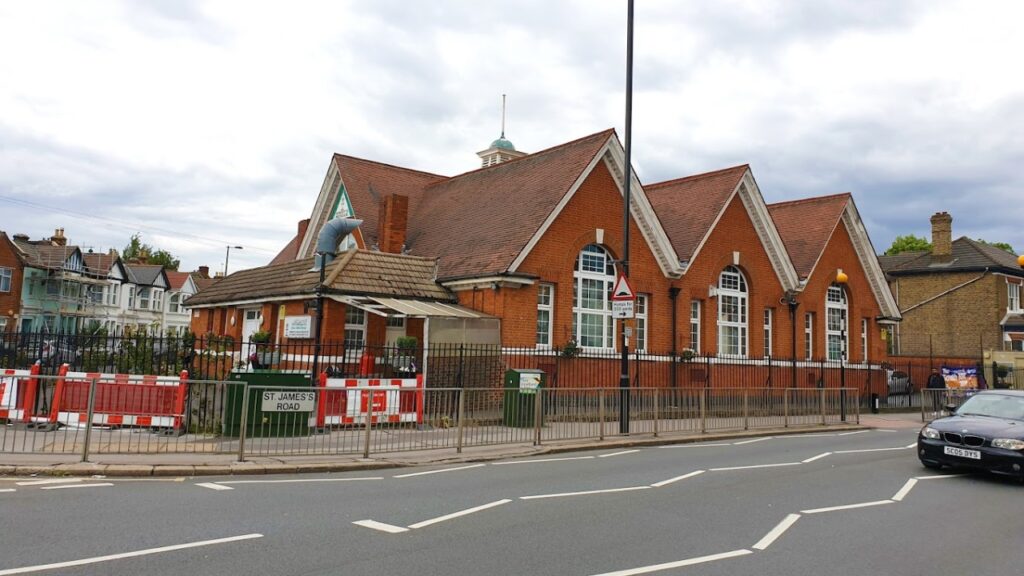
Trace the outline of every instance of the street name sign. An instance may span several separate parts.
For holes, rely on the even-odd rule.
[[[263,391],[261,401],[261,410],[264,412],[312,412],[314,408],[316,393],[311,391]]]

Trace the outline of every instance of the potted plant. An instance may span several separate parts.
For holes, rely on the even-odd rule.
[[[417,371],[416,362],[416,354],[418,347],[418,339],[413,336],[402,336],[397,338],[395,343],[397,350],[392,362],[393,369],[401,373],[413,374]]]
[[[256,346],[255,354],[257,362],[253,363],[255,368],[266,368],[279,363],[279,352],[275,351],[271,342],[271,334],[267,331],[260,330],[253,333],[250,337],[250,343]]]

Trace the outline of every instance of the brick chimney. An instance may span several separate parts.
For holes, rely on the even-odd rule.
[[[951,258],[951,252],[952,234],[951,229],[952,219],[951,215],[946,212],[937,212],[930,219],[932,230],[932,244],[933,246],[932,255],[935,260],[944,261],[949,261]]]
[[[22,233],[17,233],[12,236],[12,238],[17,241],[22,241],[26,242],[29,241],[29,235]]]
[[[408,212],[408,196],[393,194],[384,199],[380,206],[378,238],[379,249],[383,252],[396,253],[401,253],[406,240]]]
[[[67,239],[64,235],[64,228],[56,228],[54,235],[50,238],[52,245],[57,246],[67,246]]]
[[[300,243],[303,239],[308,229],[310,220],[309,218],[298,221],[297,230],[297,238]]]
[[[199,266],[198,271],[201,277],[204,278],[210,278],[209,271],[209,267],[207,266]]]

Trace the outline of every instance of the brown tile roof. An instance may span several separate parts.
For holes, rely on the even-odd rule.
[[[701,241],[724,209],[727,201],[749,168],[748,164],[654,184],[644,185],[643,189],[654,209],[679,258],[687,261],[691,260]]]
[[[54,246],[48,241],[26,241],[15,238],[14,243],[24,255],[26,265],[31,267],[54,270],[63,268],[68,258],[75,252],[79,250],[77,246],[70,245],[64,246]]]
[[[936,260],[929,251],[920,251],[888,256],[880,256],[879,261],[884,273],[894,275],[905,275],[947,272],[980,271],[986,268],[999,270],[1008,274],[1024,277],[1024,271],[1017,263],[1015,256],[1006,251],[966,237],[960,237],[952,242],[950,260]]]
[[[220,279],[216,278],[211,278],[200,276],[193,274],[193,281],[196,286],[197,292],[208,288],[214,284]]]
[[[191,275],[189,273],[169,270],[166,270],[165,273],[169,283],[170,290],[180,290]]]
[[[424,188],[431,184],[444,180],[444,176],[414,170],[339,154],[335,154],[333,158],[346,189],[356,217],[364,221],[360,229],[366,246],[371,247],[377,242],[379,209],[382,199],[393,194],[403,195],[409,197],[409,219],[412,220],[423,194]],[[329,215],[329,210],[325,210],[321,215],[320,222],[309,224],[316,232],[322,227]],[[331,190],[329,198],[333,203],[337,201],[337,190]],[[301,238],[296,242],[295,251],[297,252],[301,243]],[[315,239],[310,248],[309,256],[315,248]]]
[[[435,261],[427,258],[363,250],[351,250],[341,254],[327,266],[325,273],[328,292],[343,294],[385,296],[455,302],[455,297],[434,281]],[[238,301],[308,296],[312,296],[319,281],[319,271],[312,271],[313,257],[282,264],[272,265],[236,272],[199,291],[186,302],[188,306],[206,305]]]
[[[419,203],[415,205],[411,196],[407,245],[414,254],[437,257],[439,261],[438,278],[448,279],[506,272],[524,247],[614,132],[610,129],[595,134],[500,164],[475,170],[428,186]]]
[[[769,212],[782,239],[796,271],[801,278],[807,278],[826,246],[831,235],[851,198],[849,192],[839,194],[816,197],[784,202],[768,205]]]
[[[100,276],[104,277],[108,275],[111,269],[119,257],[116,255],[105,253],[84,253],[83,260],[87,273],[96,276]]]

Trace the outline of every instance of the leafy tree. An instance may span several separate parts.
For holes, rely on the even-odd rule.
[[[132,235],[128,245],[124,249],[121,255],[124,260],[129,261],[144,261],[148,264],[163,265],[166,269],[177,271],[181,261],[165,250],[156,250],[150,245],[142,242],[139,233]]]
[[[1008,252],[1011,254],[1016,254],[1016,253],[1011,245],[1005,242],[991,242],[978,238],[977,241],[1003,250]]]
[[[890,247],[885,251],[884,255],[891,255],[913,251],[928,251],[932,250],[932,244],[924,238],[918,237],[912,234],[897,236]]]

